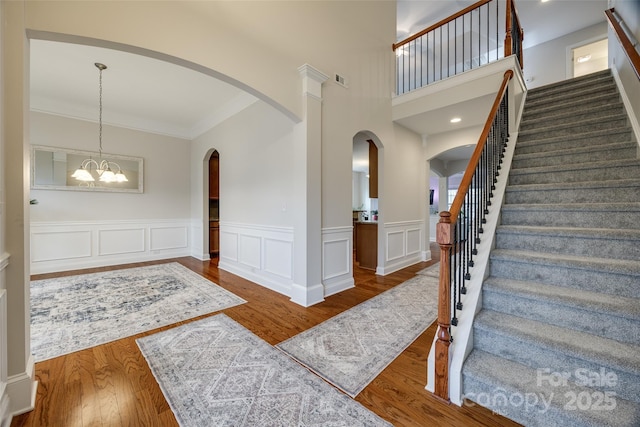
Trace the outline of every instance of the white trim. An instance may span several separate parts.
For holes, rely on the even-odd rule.
[[[574,77],[573,58],[572,52],[575,49],[589,44],[608,39],[608,35],[606,32],[601,35],[590,38],[568,46],[566,48],[566,74],[565,78],[570,79]]]
[[[291,296],[293,281],[293,228],[268,226],[253,224],[235,223],[220,221],[220,248],[218,268],[232,273],[286,296]],[[289,250],[281,251],[271,250],[267,242],[276,242],[288,245]],[[250,238],[254,244],[249,247],[245,246],[244,249],[251,249],[243,253],[243,240],[245,245]],[[271,263],[270,259],[274,259],[274,264]],[[281,268],[273,269],[274,265]]]
[[[9,264],[10,260],[10,254],[6,252],[0,254],[0,271],[4,271]]]
[[[380,263],[380,257],[378,257],[378,265],[376,269],[376,274],[381,275],[386,275],[402,269],[425,260],[430,259],[430,251],[425,242],[425,220],[413,220],[411,221],[401,221],[390,223],[379,223],[379,227],[382,227],[382,235],[385,239],[382,246],[385,250],[383,264]],[[390,254],[389,238],[396,235],[401,235],[401,251],[397,254]],[[418,248],[409,248],[409,233],[419,232],[420,239]]]
[[[343,227],[334,227],[322,229],[322,284],[324,288],[324,298],[354,287],[355,283],[353,276],[353,226],[345,226]],[[328,246],[340,244],[339,249],[344,250],[344,258],[337,259],[327,255]]]
[[[26,365],[25,372],[10,376],[7,381],[7,393],[9,400],[10,413],[15,416],[28,412],[34,409],[38,382],[33,380],[34,368],[34,358],[31,354]]]
[[[10,398],[7,392],[7,332],[6,289],[0,289],[0,325],[3,325],[0,329],[0,426],[9,426],[11,422],[10,407]],[[3,256],[7,254],[6,259],[8,259],[8,254],[4,253]]]
[[[640,112],[634,112],[632,104],[630,99],[626,92],[619,75],[617,68],[611,67],[612,74],[616,83],[626,111],[627,116],[637,142],[640,149],[640,125],[637,118],[635,114],[636,113],[640,114]]]
[[[164,259],[191,255],[191,219],[141,219],[137,220],[73,221],[63,221],[31,222],[30,227],[31,251],[30,270],[32,274],[38,274],[113,265]],[[104,240],[108,232],[115,232],[122,235],[121,244],[118,244],[118,239]],[[79,244],[75,250],[60,251],[60,245]],[[159,238],[159,244],[153,242]]]

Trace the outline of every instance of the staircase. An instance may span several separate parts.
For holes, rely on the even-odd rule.
[[[481,310],[474,321],[474,348],[463,366],[463,391],[466,398],[527,426],[640,426],[640,166],[639,151],[613,78],[609,70],[528,91],[528,93],[496,237],[496,246],[490,256],[490,275],[483,285]]]

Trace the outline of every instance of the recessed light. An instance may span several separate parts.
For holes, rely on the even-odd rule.
[[[583,63],[589,61],[591,59],[591,55],[590,54],[586,54],[588,55],[581,56],[577,58],[577,62],[579,63]]]
[[[550,0],[541,0],[542,3],[548,2]]]
[[[461,118],[459,117],[455,117],[450,120],[451,123],[459,123],[461,120]]]

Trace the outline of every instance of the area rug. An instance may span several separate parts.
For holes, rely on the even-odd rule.
[[[41,361],[129,336],[247,302],[176,262],[149,266],[41,280],[31,281],[31,348],[36,360]]]
[[[302,427],[321,426],[392,426],[368,409],[339,391],[276,349],[224,314],[220,314],[137,339],[137,342],[180,425],[184,427],[217,426],[249,427],[290,426]]]
[[[434,277],[439,278],[439,269],[440,265],[441,264],[437,263],[433,265],[425,268],[417,272],[416,274],[422,275],[426,275]]]
[[[437,317],[438,279],[427,275],[418,275],[411,279],[275,346],[354,398],[362,390],[420,335],[424,332]]]

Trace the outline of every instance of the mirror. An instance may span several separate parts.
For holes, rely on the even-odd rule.
[[[116,163],[128,179],[128,182],[119,182],[107,183],[96,180],[92,182],[79,181],[71,176],[85,159],[99,160],[99,153],[43,146],[32,146],[31,161],[31,189],[37,189],[120,192],[143,193],[143,158],[102,153],[103,158]],[[90,169],[95,171],[94,166]]]

